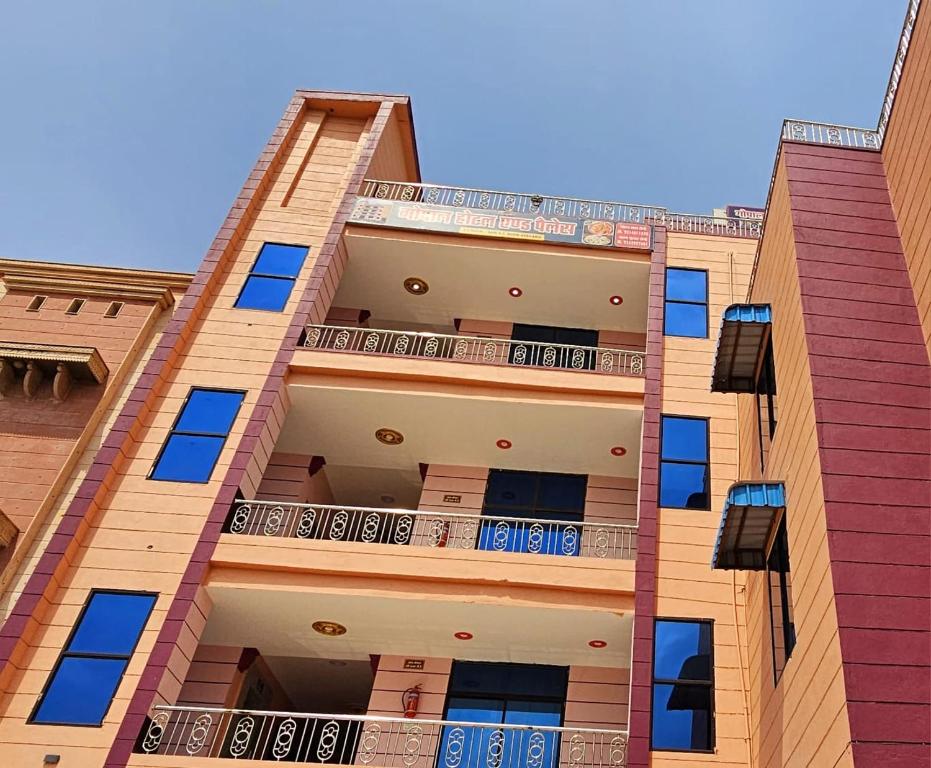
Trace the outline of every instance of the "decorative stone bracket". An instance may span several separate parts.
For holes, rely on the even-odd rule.
[[[59,403],[67,399],[75,380],[98,384],[103,383],[110,372],[95,348],[87,347],[15,342],[0,342],[0,398],[8,394],[21,374],[23,391],[28,401],[35,398],[43,381],[48,377],[52,376],[52,399]]]

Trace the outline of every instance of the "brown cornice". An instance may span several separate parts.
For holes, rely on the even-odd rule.
[[[8,290],[43,293],[59,293],[98,296],[116,299],[147,301],[167,307],[174,303],[174,292],[185,292],[194,276],[186,273],[69,264],[8,259],[0,259],[0,279],[6,286]]]

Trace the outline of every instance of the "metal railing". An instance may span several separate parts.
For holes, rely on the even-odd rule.
[[[524,366],[638,376],[644,375],[645,353],[637,351],[515,340],[340,326],[308,325],[304,345],[309,348],[398,357],[438,359],[480,364]]]
[[[359,193],[361,197],[409,202],[416,202],[449,207],[561,216],[580,219],[597,219],[617,222],[644,223],[661,215],[665,209],[661,207],[627,203],[509,192],[441,185],[379,180],[365,180]]]
[[[491,724],[438,720],[170,706],[156,706],[145,731],[140,737],[137,751],[148,754],[342,765],[374,765],[383,768],[626,768],[628,733],[620,730]]]
[[[827,145],[831,146],[879,151],[881,146],[881,138],[878,130],[793,119],[786,119],[783,124],[782,139],[788,141]]]
[[[254,500],[244,500],[235,504],[228,518],[225,530],[233,534],[315,540],[344,541],[457,549],[632,560],[636,558],[637,526],[610,523],[566,521],[414,510],[307,504]]]
[[[762,235],[762,221],[751,221],[694,214],[674,213],[666,212],[653,223],[665,226],[669,231],[694,234],[702,234],[759,239]]]
[[[900,80],[902,75],[909,48],[912,35],[917,19],[922,0],[910,0],[907,9],[893,65],[878,120],[877,131],[881,145],[884,138],[892,113]]]

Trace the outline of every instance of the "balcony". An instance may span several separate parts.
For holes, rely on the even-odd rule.
[[[629,525],[460,514],[421,510],[407,510],[310,504],[283,503],[251,500],[237,503],[230,516],[226,530],[237,535],[422,547],[440,549],[519,553],[555,556],[631,560],[636,558],[637,527]]]
[[[617,768],[627,766],[627,732],[616,730],[495,724],[427,719],[412,719],[363,715],[339,715],[178,706],[154,708],[148,728],[140,738],[137,750],[144,755],[179,756],[186,758],[224,758],[236,760],[374,766],[391,768]],[[162,763],[133,760],[132,765],[158,765]]]
[[[499,338],[489,338],[408,331],[338,326],[312,325],[307,327],[304,348],[382,356],[444,360],[485,365],[519,366],[643,377],[645,352],[620,349],[534,342]]]

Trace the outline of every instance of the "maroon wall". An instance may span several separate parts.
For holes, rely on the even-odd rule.
[[[931,389],[931,372],[880,153],[788,143],[782,149],[788,179],[803,313],[809,353],[826,511],[828,538],[854,758],[857,768],[931,766]]]
[[[656,227],[650,271],[643,430],[639,498],[638,545],[635,569],[635,614],[631,669],[631,687],[628,768],[648,768],[650,760],[650,742],[653,628],[655,612],[656,572],[656,544],[658,501],[659,443],[662,382],[664,286],[666,258],[666,228]]]

